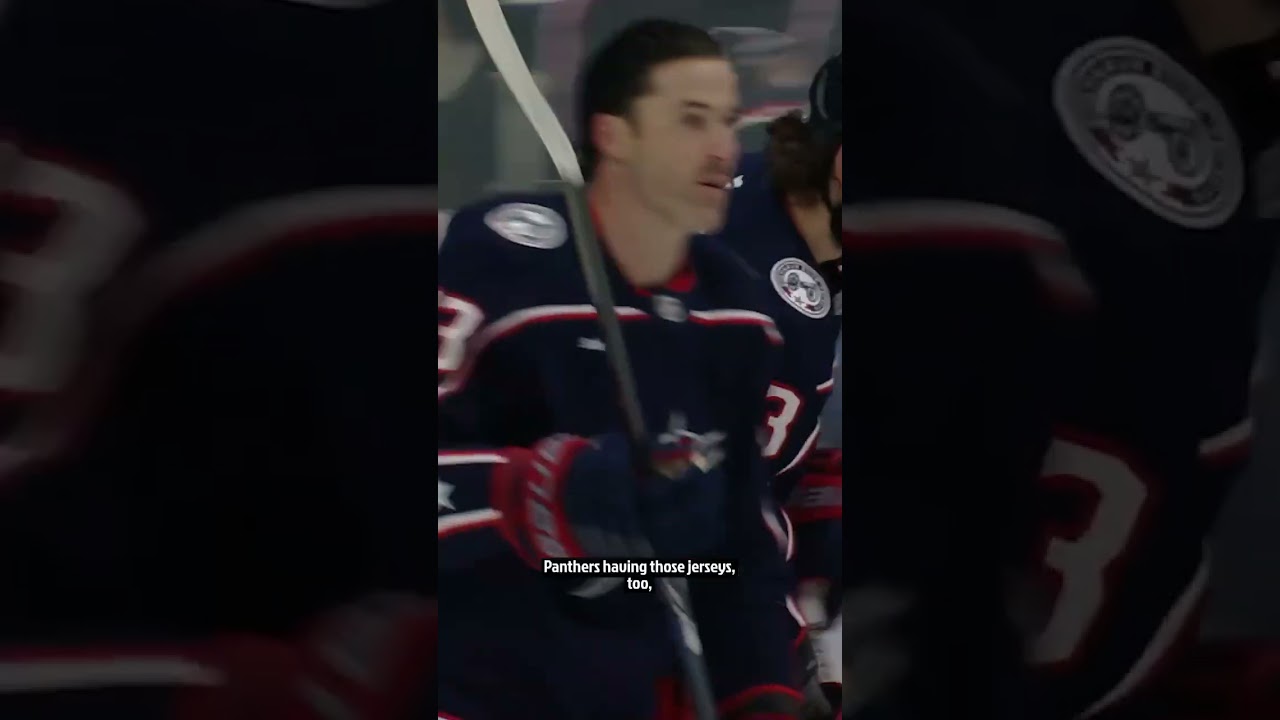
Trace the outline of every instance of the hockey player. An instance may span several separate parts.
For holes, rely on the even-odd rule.
[[[421,369],[428,351],[413,310],[424,306],[434,217],[428,187],[435,174],[432,106],[419,87],[432,66],[423,51],[430,22],[423,2],[396,0],[316,7],[320,3],[198,0],[177,7],[161,0],[16,0],[0,4],[0,532],[0,717],[170,717],[180,703],[208,718],[299,718],[331,713],[387,720],[429,703],[424,658],[431,548],[421,517],[429,464],[420,449],[430,418]]]
[[[777,611],[787,592],[783,553],[767,522],[774,518],[758,433],[781,339],[760,288],[746,267],[720,243],[696,235],[721,226],[738,149],[734,133],[738,101],[733,71],[713,39],[697,28],[667,21],[643,21],[622,31],[602,48],[583,72],[580,114],[590,199],[653,447],[633,451],[625,434],[594,308],[589,304],[562,198],[549,195],[506,195],[460,210],[452,218],[439,255],[439,413],[440,715],[470,720],[532,717],[641,719],[661,713],[656,688],[676,672],[675,640],[658,594],[628,590],[621,579],[591,580],[544,573],[545,560],[727,557],[740,563],[732,578],[690,578],[693,609],[723,718],[792,718],[799,707],[786,617]]]
[[[986,717],[1129,717],[1125,702],[1193,626],[1208,567],[1202,549],[1217,508],[1246,455],[1250,437],[1247,403],[1260,300],[1277,242],[1274,208],[1256,183],[1268,173],[1266,148],[1280,136],[1274,113],[1277,94],[1261,62],[1224,75],[1200,24],[1187,24],[1179,10],[1191,5],[1218,18],[1217,29],[1267,28],[1260,3],[1251,22],[1221,22],[1245,3],[1112,2],[1039,4],[896,2],[857,3],[850,24],[858,74],[851,148],[853,254],[845,318],[860,350],[845,358],[850,477],[876,480],[853,484],[850,548],[866,548],[850,567],[854,603],[880,609],[845,621],[865,649],[896,633],[907,667],[903,683],[881,700],[911,718],[977,712]],[[1013,619],[1033,631],[1029,669],[1021,670]],[[1253,43],[1259,37],[1238,36],[1225,44]],[[851,701],[868,693],[845,687]]]
[[[786,510],[785,529],[793,533],[794,570],[799,581],[797,609],[824,637],[815,639],[823,659],[822,681],[834,687],[840,681],[838,632],[825,633],[840,593],[842,460],[840,449],[817,449],[821,414],[834,385],[832,371],[840,328],[841,256],[839,207],[842,201],[842,60],[839,55],[825,62],[811,83],[809,116],[787,115],[770,123],[767,150],[744,158],[733,181],[732,200],[723,236],[731,248],[742,256],[768,285],[769,309],[786,341],[780,370],[770,387],[764,454],[772,466],[774,496]]]

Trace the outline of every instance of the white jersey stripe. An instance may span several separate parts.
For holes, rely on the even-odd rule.
[[[502,513],[490,508],[484,508],[449,515],[438,519],[438,539],[454,534],[478,529],[492,525],[499,521]]]
[[[807,457],[817,442],[821,429],[821,424],[819,421],[815,426],[812,432],[798,451],[795,457],[776,474],[782,475],[794,468]]]
[[[908,200],[848,205],[843,208],[842,222],[844,230],[857,234],[876,235],[887,233],[917,233],[924,234],[941,230],[960,228],[998,232],[1038,239],[1049,245],[1066,246],[1062,234],[1050,222],[1004,207],[975,202],[929,199]]]
[[[1217,434],[1202,441],[1199,447],[1201,457],[1208,460],[1214,460],[1243,449],[1251,443],[1254,433],[1254,422],[1252,418],[1246,418],[1235,425]]]
[[[447,451],[438,453],[438,466],[451,466],[473,464],[505,464],[510,460],[502,454],[487,452],[465,452]]]
[[[477,333],[472,340],[467,360],[457,372],[452,374],[438,386],[438,401],[458,392],[463,388],[476,361],[491,344],[531,324],[549,321],[594,319],[597,315],[596,308],[590,304],[534,306],[515,311],[499,318]],[[704,311],[689,311],[690,319],[698,324],[711,325],[758,325],[772,344],[781,344],[783,339],[772,318],[762,313],[739,309],[720,309]],[[619,319],[624,321],[650,318],[649,314],[637,308],[619,305],[615,310]]]
[[[214,686],[224,683],[221,673],[214,669],[185,658],[158,656],[153,657],[137,656],[104,657],[93,659],[41,659],[0,661],[0,693],[14,693],[62,691],[115,687],[173,686]]]
[[[914,199],[844,206],[842,223],[846,244],[876,246],[894,242],[909,243],[909,238],[920,238],[944,248],[949,243],[999,244],[1017,247],[1029,253],[1035,270],[1042,283],[1059,299],[1070,305],[1086,305],[1093,302],[1093,291],[1078,265],[1073,261],[1065,238],[1057,228],[1045,220],[1008,208],[976,202],[930,199]]]

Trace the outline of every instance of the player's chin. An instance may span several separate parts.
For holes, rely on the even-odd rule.
[[[717,202],[708,202],[704,201],[696,204],[690,208],[688,214],[689,220],[687,226],[691,232],[703,234],[711,234],[719,231],[724,224],[726,214],[725,209],[727,204],[723,201]]]
[[[718,233],[724,225],[724,217],[722,213],[720,214],[709,214],[690,223],[688,229],[691,234],[696,234],[709,235]]]

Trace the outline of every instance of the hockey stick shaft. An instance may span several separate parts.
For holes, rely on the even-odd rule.
[[[566,197],[581,269],[590,299],[597,312],[598,323],[605,347],[606,359],[610,366],[615,383],[618,404],[633,447],[640,471],[648,474],[647,434],[633,372],[618,318],[612,299],[612,291],[605,269],[601,251],[582,186],[566,180],[561,190]]]
[[[595,307],[608,362],[616,385],[619,407],[638,462],[648,462],[647,432],[631,365],[624,341],[601,251],[587,207],[584,178],[571,142],[558,121],[550,105],[541,94],[510,30],[498,0],[466,0],[479,35],[498,71],[550,156],[563,183],[580,263],[590,300]],[[676,645],[686,685],[699,720],[716,720],[715,703],[692,610],[687,582],[682,578],[658,578],[659,594],[670,611],[678,641]]]

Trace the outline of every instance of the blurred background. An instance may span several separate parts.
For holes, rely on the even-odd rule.
[[[570,136],[576,138],[572,108],[576,71],[586,56],[614,31],[639,18],[659,16],[684,20],[712,30],[728,48],[742,77],[746,115],[741,129],[745,151],[761,147],[764,125],[775,116],[805,106],[808,84],[823,59],[841,50],[841,0],[508,0],[503,4],[517,41]],[[494,191],[532,189],[554,173],[537,139],[492,68],[475,32],[464,0],[439,0],[439,71],[438,80],[440,207],[444,212]],[[1257,456],[1249,473],[1240,483],[1221,520],[1216,546],[1217,575],[1207,610],[1205,632],[1218,636],[1280,634],[1280,352],[1265,355],[1259,372]],[[1264,334],[1270,347],[1280,349],[1280,293],[1273,292]],[[825,444],[838,445],[840,394],[839,385],[827,412]]]
[[[841,0],[508,0],[502,3],[515,39],[566,131],[577,142],[577,130],[573,110],[577,69],[600,44],[627,24],[646,17],[668,17],[709,29],[731,53],[741,79],[744,110],[741,132],[744,152],[762,149],[767,122],[783,113],[806,108],[809,83],[823,61],[841,50]],[[479,39],[464,0],[437,0],[439,25],[438,90],[440,207],[444,213],[493,192],[535,189],[555,173],[539,141],[500,78],[496,74]],[[837,385],[828,409],[822,445],[838,447],[840,431],[840,380],[837,372]]]
[[[805,106],[809,82],[824,59],[840,49],[841,0],[507,0],[503,5],[516,40],[571,138],[577,138],[572,111],[577,68],[611,34],[633,21],[646,17],[670,17],[708,28],[730,49],[741,77],[744,105],[743,140],[747,150],[761,147],[764,123],[776,115]],[[488,192],[530,189],[553,175],[544,151],[487,59],[463,0],[437,0],[439,21],[438,93],[441,207],[448,210]]]

